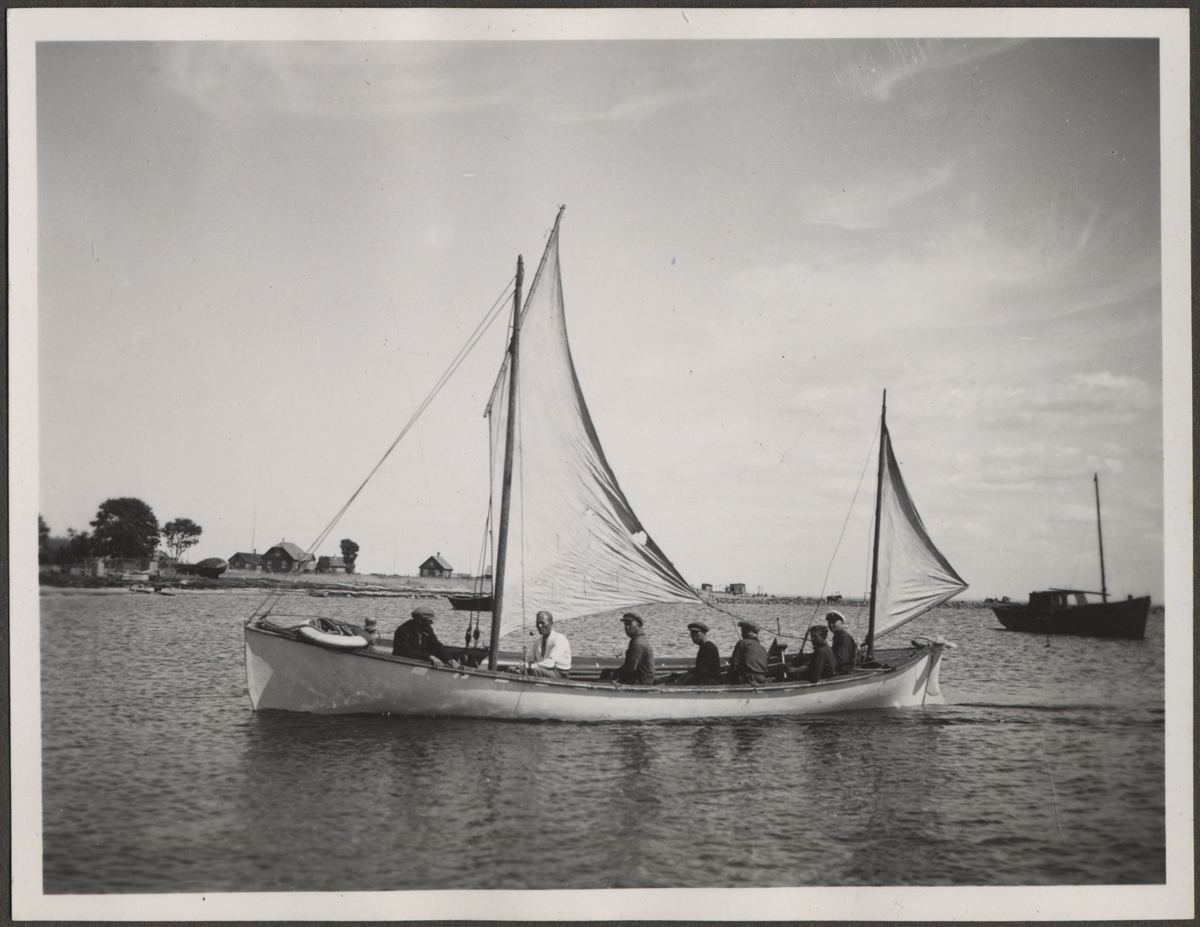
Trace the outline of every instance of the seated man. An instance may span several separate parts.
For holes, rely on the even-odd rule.
[[[738,623],[742,637],[735,646],[730,659],[729,679],[733,685],[765,685],[767,681],[767,651],[758,640],[759,626],[756,622],[741,619]]]
[[[815,626],[810,629],[809,635],[813,643],[814,651],[811,657],[798,669],[789,668],[787,674],[789,679],[799,679],[803,681],[816,682],[822,678],[831,678],[835,673],[835,660],[833,652],[827,642],[828,629],[823,626]]]
[[[839,675],[848,674],[853,669],[858,648],[854,639],[845,628],[845,617],[839,612],[834,610],[827,613],[826,620],[832,635],[832,642],[831,647],[835,661],[835,672]]]
[[[536,618],[536,625],[539,635],[532,646],[527,662],[520,671],[528,675],[552,678],[567,678],[571,665],[571,653],[569,641],[565,635],[553,629],[553,615],[548,611],[538,611]]]
[[[625,632],[630,639],[623,665],[615,671],[615,680],[620,683],[636,685],[653,685],[655,681],[655,664],[653,651],[643,632],[643,619],[637,612],[629,611],[622,616]],[[610,678],[608,672],[602,673],[601,678]]]
[[[706,685],[720,683],[722,673],[721,660],[717,645],[706,638],[710,628],[703,622],[695,621],[687,625],[692,640],[698,647],[695,664],[692,671],[672,674],[663,678],[661,682],[677,685]]]
[[[459,669],[459,664],[452,659],[433,631],[432,624],[436,617],[434,610],[429,605],[421,605],[413,610],[410,619],[399,626],[394,633],[393,654],[415,659],[428,659],[434,667],[440,667],[446,664]]]

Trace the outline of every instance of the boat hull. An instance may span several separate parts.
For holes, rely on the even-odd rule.
[[[1026,605],[994,606],[992,610],[1003,626],[1009,630],[1038,633],[1128,639],[1143,639],[1150,605],[1149,596],[1110,602],[1091,602],[1080,605],[1037,607]]]
[[[491,612],[493,607],[492,594],[470,594],[468,595],[446,595],[452,609],[479,612]]]
[[[282,634],[246,625],[245,634],[248,689],[254,710],[282,710],[323,714],[390,714],[518,720],[552,720],[590,722],[790,715],[879,708],[913,707],[943,702],[937,681],[943,643],[878,654],[891,668],[861,671],[815,684],[773,683],[766,686],[618,686],[612,683],[560,681],[473,670],[438,668],[377,650],[343,653],[308,644]]]

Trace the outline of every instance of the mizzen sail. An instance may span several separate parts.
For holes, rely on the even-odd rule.
[[[879,535],[874,610],[874,633],[876,637],[913,619],[964,590],[968,587],[931,540],[906,488],[897,463],[885,421],[881,431],[881,471],[879,497]]]
[[[621,490],[603,452],[578,382],[567,338],[558,250],[557,221],[522,311],[510,531],[507,549],[500,634],[531,624],[537,611],[547,609],[560,619],[649,602],[697,601],[698,597],[644,529]],[[493,501],[499,501],[509,383],[503,371],[488,410],[491,430]]]

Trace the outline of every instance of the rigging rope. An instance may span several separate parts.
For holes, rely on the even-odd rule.
[[[828,578],[842,541],[870,462],[875,442],[873,435],[862,471],[840,532],[838,540],[826,571],[820,593],[814,605],[813,612],[802,635],[797,634],[786,634],[778,630],[782,621],[778,617],[776,636],[784,639],[801,637],[801,654],[808,640],[811,627],[825,599],[825,590],[828,584]],[[720,607],[707,600],[703,600],[706,606],[730,616],[736,629],[736,622],[743,617]],[[879,435],[879,429],[877,425],[875,435]]]
[[[315,540],[305,551],[301,563],[305,562],[315,549],[324,542],[365,487],[400,442],[415,424],[417,420],[457,370],[494,321],[514,288],[515,276],[506,285],[502,293],[489,309],[463,346],[404,427],[363,481]],[[270,594],[251,616],[252,621],[262,607],[273,598],[282,597],[284,589]],[[272,606],[264,613],[264,617],[270,614]]]

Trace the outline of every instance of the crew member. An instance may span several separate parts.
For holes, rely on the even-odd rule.
[[[854,666],[858,649],[856,641],[845,628],[845,618],[841,613],[832,609],[825,617],[832,636],[831,649],[834,657],[836,674],[843,675],[850,673]]]
[[[616,671],[616,682],[637,685],[653,685],[655,680],[655,664],[653,651],[643,632],[643,619],[637,612],[631,611],[625,613],[622,617],[625,633],[631,639],[627,648],[624,664]]]
[[[433,608],[427,605],[421,605],[413,610],[410,619],[399,626],[394,633],[393,646],[393,655],[429,660],[435,668],[447,664],[458,669],[459,664],[452,659],[433,631],[432,622],[437,618]]]
[[[553,617],[550,611],[538,611],[535,621],[539,636],[536,638],[524,670],[529,675],[553,678],[567,678],[571,665],[571,653],[569,641],[565,635],[553,629]]]
[[[804,681],[815,682],[822,678],[832,677],[835,673],[835,659],[834,654],[827,641],[828,629],[824,626],[813,626],[808,633],[815,651],[805,664],[798,670],[788,670],[788,678],[798,678]]]
[[[684,684],[699,685],[715,684],[721,682],[721,659],[717,645],[708,639],[709,626],[699,620],[687,625],[692,640],[698,647],[695,664],[691,672],[684,675],[679,681]]]
[[[730,660],[730,682],[736,685],[765,685],[767,681],[767,652],[758,639],[760,627],[756,622],[748,620],[739,620],[738,624],[742,637],[734,647]]]

